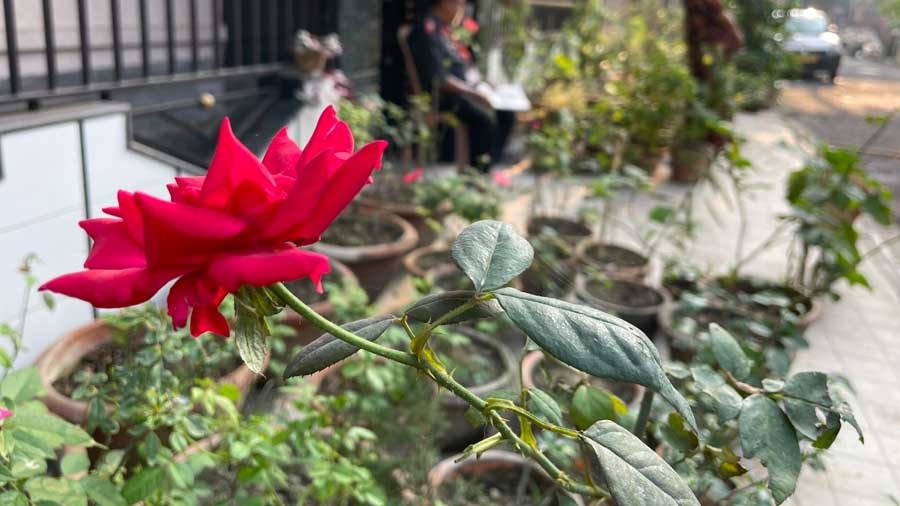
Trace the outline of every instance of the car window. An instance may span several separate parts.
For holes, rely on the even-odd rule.
[[[828,26],[828,20],[824,16],[804,15],[791,15],[786,22],[786,28],[791,32],[801,34],[816,35],[826,31]]]

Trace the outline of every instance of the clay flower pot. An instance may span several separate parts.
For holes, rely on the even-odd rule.
[[[406,255],[403,260],[403,264],[407,272],[411,275],[417,277],[427,277],[429,273],[435,270],[442,270],[447,267],[454,265],[450,252],[450,248],[446,245],[438,243],[434,243],[429,245],[417,248]]]
[[[354,272],[363,288],[373,301],[382,290],[400,269],[403,256],[417,245],[418,235],[414,227],[407,221],[397,215],[377,212],[367,213],[358,213],[346,214],[341,219],[383,228],[390,231],[391,239],[378,244],[348,245],[337,242],[342,239],[326,233],[322,240],[310,246],[311,249],[344,263]],[[329,231],[336,230],[334,226]]]
[[[41,354],[35,363],[41,376],[43,386],[46,393],[41,399],[51,411],[72,423],[83,425],[88,421],[88,403],[73,399],[64,395],[54,388],[53,383],[70,373],[78,365],[82,358],[110,342],[113,330],[112,326],[101,320],[95,320],[68,333]],[[239,367],[218,380],[222,384],[226,383],[236,385],[241,393],[241,400],[245,399],[247,392],[258,377],[243,362]]]
[[[319,314],[329,318],[333,314],[334,307],[328,296],[327,286],[325,293],[320,294],[316,293],[312,282],[306,279],[302,279],[294,282],[285,283],[286,287]],[[295,334],[284,339],[289,348],[295,345],[306,345],[324,332],[307,322],[296,313],[286,307],[284,314],[284,322],[295,329]],[[326,282],[335,282],[341,285],[348,283],[353,284],[358,284],[358,280],[352,271],[344,263],[330,258],[331,272],[322,279]]]
[[[696,182],[704,176],[715,158],[715,148],[710,142],[702,141],[689,141],[677,144],[671,149],[672,180],[677,182],[688,183]]]
[[[588,226],[580,221],[557,216],[535,215],[530,218],[527,224],[527,232],[529,236],[539,236],[546,227],[555,231],[558,237],[573,246],[579,242],[592,236],[592,231]]]
[[[617,279],[592,279],[580,276],[576,283],[576,296],[578,300],[587,305],[619,317],[636,326],[648,336],[652,337],[658,329],[658,316],[667,301],[665,293],[639,282]]]
[[[433,467],[428,475],[429,484],[433,489],[438,490],[449,485],[453,480],[461,478],[478,481],[483,479],[486,485],[497,478],[508,479],[513,490],[515,489],[523,471],[530,470],[532,480],[536,481],[538,485],[550,492],[556,487],[552,479],[542,468],[535,463],[513,452],[501,450],[488,450],[477,458],[470,458],[457,462],[458,456],[452,456],[443,460]],[[580,496],[573,495],[566,493],[577,505],[585,504]],[[550,505],[554,505],[558,502],[551,502]],[[511,496],[510,501],[516,500]],[[511,501],[503,504],[512,504]]]
[[[539,388],[544,389],[543,381],[540,376],[540,368],[544,366],[545,360],[549,361],[549,367],[558,369],[566,374],[570,372],[573,377],[585,374],[564,364],[552,358],[548,359],[544,351],[534,351],[525,356],[522,362],[522,377],[524,386],[531,388]],[[645,391],[643,386],[635,384],[592,377],[591,383],[610,391],[620,397],[628,406],[630,411],[638,410]]]
[[[584,241],[578,244],[576,252],[580,270],[588,274],[601,273],[611,278],[641,281],[646,277],[650,263],[648,258],[624,246],[596,241]]]

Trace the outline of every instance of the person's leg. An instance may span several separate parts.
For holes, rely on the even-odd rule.
[[[484,172],[490,168],[491,160],[491,153],[496,127],[496,121],[493,111],[486,108],[466,97],[460,97],[456,100],[455,109],[451,112],[467,127],[470,156],[469,163],[477,169]]]
[[[516,120],[516,113],[512,111],[495,110],[496,120],[496,125],[491,152],[492,159],[495,163],[501,160],[511,132]]]

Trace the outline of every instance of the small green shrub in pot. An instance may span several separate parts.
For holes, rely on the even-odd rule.
[[[864,258],[858,247],[859,236],[857,218],[862,215],[867,215],[880,225],[889,225],[892,220],[889,191],[866,173],[857,154],[848,150],[823,146],[816,157],[789,177],[786,198],[791,207],[790,213],[784,218],[790,225],[799,245],[796,260],[789,268],[789,276],[796,285],[815,295],[828,294],[837,298],[834,286],[840,280],[869,287],[868,280],[858,268]]]

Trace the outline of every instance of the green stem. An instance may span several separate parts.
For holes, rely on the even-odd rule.
[[[380,345],[357,335],[341,327],[318,314],[310,307],[300,300],[281,283],[276,283],[268,288],[289,307],[305,319],[322,330],[358,348],[397,362],[414,367],[418,367],[418,361],[415,356],[405,352]]]
[[[514,404],[510,401],[503,399],[488,399],[489,403],[486,409],[488,411],[505,410],[510,411],[527,419],[542,429],[551,431],[567,437],[578,439],[581,435],[578,431],[555,425],[544,421],[539,418],[525,409]]]
[[[465,313],[487,299],[480,297],[475,297],[446,313],[433,322],[425,326],[413,339],[410,345],[410,348],[413,354],[418,355],[422,352],[430,337],[432,332],[438,327]]]
[[[408,353],[381,346],[342,328],[323,317],[301,301],[280,282],[270,286],[273,293],[277,296],[289,307],[317,327],[352,345],[391,360],[428,372],[437,383],[461,398],[478,411],[487,414],[492,425],[524,455],[537,463],[562,487],[571,492],[596,497],[610,497],[606,491],[573,480],[538,449],[533,448],[520,438],[509,426],[503,417],[495,412],[486,412],[487,402],[482,399],[457,381],[437,364]],[[480,302],[487,299],[480,298],[472,300]],[[442,317],[438,321],[450,319]]]
[[[646,431],[654,398],[654,392],[648,389],[645,392],[641,402],[637,420],[636,421],[632,433],[642,440],[646,440]]]

